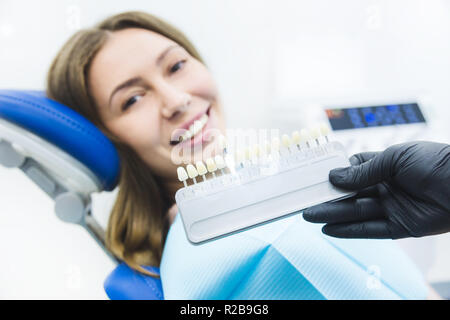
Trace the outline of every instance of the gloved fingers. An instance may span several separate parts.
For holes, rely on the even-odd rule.
[[[306,221],[316,223],[331,223],[358,222],[383,218],[384,216],[383,209],[375,198],[362,198],[360,199],[351,199],[330,203],[326,203],[305,209],[303,213],[303,217]]]
[[[405,228],[389,220],[381,219],[368,221],[357,223],[326,224],[322,229],[322,232],[330,236],[341,238],[359,238],[382,239],[397,239],[409,237],[411,236]]]
[[[356,223],[327,224],[322,228],[322,232],[330,236],[341,238],[361,238],[384,239],[391,239],[393,238],[388,226],[389,221],[385,220],[371,220],[373,221],[368,221]]]
[[[363,163],[368,161],[373,158],[381,152],[361,152],[363,153],[359,153],[352,155],[349,159],[351,165],[359,165]]]
[[[330,171],[329,175],[329,179],[332,184],[338,187],[349,190],[359,190],[369,186],[371,186],[389,178],[392,174],[392,162],[395,160],[391,157],[385,156],[384,153],[365,155],[360,154],[356,157],[358,161],[368,159],[369,160],[358,165],[354,165],[344,168],[337,168]],[[355,163],[356,163],[356,160],[351,160]],[[373,156],[372,159],[368,157]]]
[[[379,196],[379,192],[378,185],[374,185],[376,186],[370,186],[362,189],[358,191],[356,195],[353,197],[358,198],[365,198],[369,197],[374,198],[378,198]]]

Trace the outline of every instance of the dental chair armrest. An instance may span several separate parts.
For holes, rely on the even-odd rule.
[[[121,263],[114,269],[104,282],[104,289],[108,296],[112,300],[164,300],[161,281],[159,278],[154,278],[140,273],[132,269],[124,263]],[[159,274],[159,267],[142,266],[147,270]]]

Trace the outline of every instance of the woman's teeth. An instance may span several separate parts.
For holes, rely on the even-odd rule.
[[[193,137],[203,129],[207,122],[209,118],[209,117],[206,113],[198,120],[194,121],[194,122],[184,134],[179,138],[180,142],[190,139]]]

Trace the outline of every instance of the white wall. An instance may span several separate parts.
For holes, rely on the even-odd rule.
[[[252,0],[158,0],[99,0],[95,1],[67,0],[0,0],[0,88],[44,89],[46,72],[52,59],[65,41],[78,27],[87,27],[112,14],[129,10],[144,10],[163,17],[183,30],[199,49],[215,76],[223,96],[230,127],[252,127],[289,128],[292,124],[287,115],[278,111],[285,101],[314,102],[318,97],[332,99],[344,96],[391,93],[424,93],[435,101],[444,119],[449,116],[450,94],[450,1],[440,0],[340,0],[311,0],[307,1],[287,0],[260,1]],[[51,201],[18,171],[0,168],[0,249],[2,256],[0,267],[0,298],[106,298],[102,288],[103,279],[115,267],[82,229],[59,221],[54,214]],[[442,236],[437,249],[442,253],[434,264],[425,268],[430,280],[450,279],[448,252],[450,239]],[[96,198],[94,212],[105,226],[113,194],[103,194]],[[301,125],[306,125],[301,117],[295,120]]]

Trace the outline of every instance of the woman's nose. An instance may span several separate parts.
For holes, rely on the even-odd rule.
[[[168,85],[164,85],[161,89],[162,103],[162,108],[161,112],[164,117],[169,119],[176,115],[176,114],[184,112],[186,108],[190,105],[192,98],[190,94],[172,86]]]

